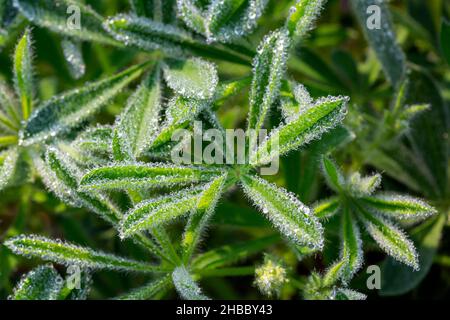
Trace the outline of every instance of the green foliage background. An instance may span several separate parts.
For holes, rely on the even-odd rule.
[[[304,84],[314,98],[329,95],[346,95],[350,97],[350,104],[345,123],[356,135],[356,139],[332,153],[345,172],[358,171],[369,174],[377,171],[383,173],[382,189],[405,193],[424,199],[438,210],[442,224],[436,228],[436,220],[408,229],[431,269],[424,268],[422,282],[410,275],[412,271],[395,263],[380,252],[374,242],[365,238],[365,265],[382,264],[383,286],[381,292],[369,291],[365,286],[367,275],[364,268],[351,283],[351,288],[367,294],[371,298],[403,297],[411,299],[446,298],[450,296],[450,255],[449,222],[450,194],[446,186],[449,179],[440,168],[447,168],[449,163],[437,164],[437,171],[431,172],[439,181],[439,189],[428,186],[415,176],[419,170],[403,159],[395,159],[402,151],[398,144],[374,139],[374,131],[379,130],[383,113],[392,103],[397,91],[386,79],[381,66],[370,48],[350,7],[349,1],[329,0],[325,7],[315,29],[303,40],[296,44],[289,63],[288,77]],[[140,260],[147,254],[130,241],[121,241],[110,227],[89,211],[74,208],[62,203],[46,190],[41,181],[31,173],[31,179],[23,185],[0,191],[0,242],[15,235],[32,233],[65,240]],[[450,2],[443,0],[397,0],[389,3],[399,43],[415,73],[411,80],[413,94],[407,98],[412,103],[432,103],[432,109],[426,117],[441,117],[440,108],[449,114],[450,90],[449,51],[450,33],[443,33],[442,20],[450,17]],[[61,49],[61,36],[38,26],[32,28],[37,99],[43,101],[59,93],[116,73],[130,66],[159,57],[159,53],[145,53],[129,48],[118,48],[90,42],[83,43],[82,50],[86,65],[86,73],[80,80],[73,80]],[[231,192],[220,201],[201,251],[274,234],[269,225],[249,204],[241,192]],[[299,199],[309,206],[333,194],[322,179],[315,157],[314,144],[299,151],[294,151],[282,160],[280,174],[270,179],[297,195]],[[307,258],[299,262],[293,252],[282,245],[276,235],[267,241],[272,244],[269,251],[282,259],[291,271],[303,279],[313,271],[322,272],[337,259],[339,251],[339,220],[328,221],[325,251]],[[202,288],[213,297],[223,299],[262,298],[255,285],[252,268],[239,277],[206,277],[200,281]],[[148,278],[142,275],[130,274],[126,276],[108,271],[94,273],[93,285],[90,298],[106,298],[113,297],[145,284]],[[7,298],[22,275],[41,263],[37,260],[28,260],[15,255],[4,246],[0,246],[0,298]],[[254,33],[244,39],[253,51],[267,33],[283,25],[293,0],[271,0]],[[221,107],[218,112],[224,128],[245,127],[249,94],[245,90]],[[11,30],[0,52],[0,77],[9,81],[13,78],[11,58],[15,46],[27,23],[23,21],[15,30]],[[127,98],[137,85],[136,81],[89,122],[103,124],[114,123],[114,117],[122,111]],[[130,6],[126,0],[84,1],[105,17],[128,11]],[[422,146],[431,146],[443,137],[436,137],[434,127],[422,115],[410,125],[418,130]],[[250,67],[217,60],[220,81],[248,76],[251,71]],[[298,288],[302,284],[291,282],[281,292],[280,299],[299,299]],[[240,262],[242,266],[254,266],[263,263],[263,251],[259,251]],[[402,171],[387,165],[385,155],[399,161]],[[281,116],[275,112],[271,116],[271,121],[276,124]],[[168,292],[163,298],[176,298],[175,292]],[[182,226],[177,223],[173,228],[175,234]],[[430,151],[426,149],[415,151],[426,154]],[[448,128],[445,136],[448,151]]]

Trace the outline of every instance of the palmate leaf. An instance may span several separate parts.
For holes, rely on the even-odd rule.
[[[66,130],[75,126],[90,117],[121,91],[127,85],[142,74],[143,70],[148,64],[145,64],[134,66],[114,76],[88,85],[80,89],[76,89],[62,94],[51,99],[35,110],[28,120],[21,134],[21,144],[26,146],[49,139]]]
[[[120,237],[126,238],[140,231],[165,224],[176,219],[181,216],[192,211],[198,207],[202,208],[207,200],[212,201],[209,192],[210,185],[182,189],[181,191],[141,202],[129,211],[122,220],[120,226]]]
[[[346,207],[342,212],[341,233],[341,239],[342,243],[341,252],[341,260],[345,261],[345,265],[343,269],[343,273],[342,276],[345,281],[350,281],[354,274],[361,268],[363,261],[362,240],[361,240],[359,228],[354,218],[350,209]]]
[[[207,99],[211,98],[215,91],[219,80],[216,68],[213,64],[198,58],[192,58],[185,60],[166,60],[163,70],[165,79],[169,87],[182,96],[189,98],[203,99]]]
[[[189,273],[184,266],[180,266],[175,269],[172,274],[172,279],[176,289],[179,294],[183,299],[188,300],[211,300],[203,294],[202,291],[198,285],[193,279]]]
[[[154,70],[143,82],[135,92],[128,100],[126,109],[119,118],[115,126],[117,133],[115,137],[117,140],[116,142],[121,150],[127,154],[130,159],[135,159],[142,155],[143,152],[147,150],[151,141],[150,137],[155,134],[158,129],[158,123],[159,115],[162,105],[160,71],[159,65],[157,65]]]
[[[348,97],[329,97],[327,98],[319,99],[314,106],[309,109],[290,122],[275,129],[270,133],[269,137],[260,144],[256,152],[252,153],[250,159],[250,163],[257,166],[269,163],[274,159],[298,148],[318,138],[324,133],[335,127],[342,121],[345,116]]]
[[[63,287],[64,281],[52,265],[46,265],[42,266],[39,266],[23,276],[10,298],[14,300],[57,300],[60,292]]]
[[[248,34],[257,26],[257,21],[262,15],[267,5],[268,0],[213,0],[209,6],[207,12],[207,25],[206,34],[208,41],[231,42]]]
[[[189,33],[174,26],[162,24],[162,23],[141,17],[135,17],[122,14],[108,19],[104,24],[105,29],[116,39],[123,42],[127,45],[132,45],[144,50],[160,50],[171,56],[185,56],[187,52],[184,44],[194,43]]]
[[[409,196],[403,195],[385,193],[363,198],[360,200],[366,205],[369,210],[372,210],[384,215],[389,218],[393,218],[401,220],[406,219],[423,220],[437,213],[436,209],[435,209],[423,201]]]
[[[5,245],[12,251],[17,254],[30,258],[36,257],[48,261],[68,266],[73,265],[77,265],[84,268],[95,269],[101,269],[131,272],[162,272],[159,268],[153,265],[138,261],[134,261],[98,251],[57,240],[53,240],[43,237],[35,235],[22,235],[6,240]]]
[[[42,0],[38,1],[32,0],[14,0],[14,4],[27,19],[36,24],[42,27],[48,28],[54,32],[83,40],[98,42],[113,45],[118,45],[119,43],[110,37],[104,30],[102,26],[103,18],[91,8],[80,1],[74,0]],[[76,22],[78,12],[79,13],[80,23]]]
[[[282,78],[284,75],[290,42],[286,32],[283,28],[266,36],[260,45],[257,51],[258,52],[253,61],[253,80],[250,93],[250,106],[248,118],[248,129],[255,129],[259,131],[263,125],[270,108],[278,97]]]
[[[395,86],[399,85],[403,79],[407,68],[405,55],[396,40],[396,36],[393,25],[392,23],[388,6],[384,0],[351,0],[350,2],[361,27],[371,47],[375,52],[389,81]],[[381,25],[369,28],[370,22],[368,20],[371,14],[367,12],[370,6],[374,6],[380,10],[379,17],[381,20]]]
[[[418,256],[414,245],[401,230],[385,219],[369,212],[359,204],[355,203],[356,209],[358,213],[358,217],[364,225],[367,231],[371,236],[384,251],[395,259],[411,267],[415,270],[419,270]]]
[[[290,9],[290,14],[286,23],[286,26],[289,32],[290,37],[296,37],[303,38],[312,28],[323,7],[327,0],[297,0],[296,4]]]
[[[221,173],[219,169],[199,167],[178,166],[170,164],[160,163],[152,163],[150,164],[115,164],[110,166],[102,167],[93,170],[84,175],[80,182],[80,186],[81,190],[89,190],[96,189],[100,190],[117,189],[159,188],[165,186],[185,185],[190,184],[208,181]]]
[[[10,148],[0,153],[0,190],[4,189],[10,182],[13,177],[16,170],[16,166],[19,156],[19,151],[15,148]]]
[[[186,260],[192,255],[193,251],[197,245],[207,224],[208,223],[218,201],[222,195],[224,185],[226,181],[228,174],[226,173],[214,179],[204,190],[198,201],[196,210],[191,215],[185,229],[182,242],[183,250],[183,256]]]
[[[34,94],[33,83],[32,55],[33,57],[31,34],[30,29],[27,29],[17,45],[14,54],[14,82],[17,95],[20,99],[21,103],[22,116],[24,120],[27,120],[31,114]]]
[[[245,192],[249,198],[279,230],[284,236],[294,243],[316,249],[321,249],[323,246],[323,231],[321,225],[311,211],[292,194],[256,176],[243,176],[241,180]]]

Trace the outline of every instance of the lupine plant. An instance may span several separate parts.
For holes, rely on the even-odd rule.
[[[0,46],[13,51],[12,82],[0,81],[0,187],[5,195],[16,189],[21,195],[17,217],[2,233],[0,255],[0,293],[17,300],[52,300],[102,298],[125,299],[160,299],[177,297],[190,300],[254,297],[353,300],[362,300],[375,294],[365,287],[365,265],[381,265],[381,295],[405,294],[419,285],[435,262],[446,265],[449,259],[439,245],[448,216],[448,91],[439,89],[432,77],[448,82],[449,23],[439,21],[441,40],[437,40],[407,12],[421,9],[424,3],[391,8],[382,0],[325,1],[321,0],[274,1],[264,0],[149,0],[109,1],[107,9],[98,2],[71,0],[0,0]],[[57,63],[55,76],[65,78],[61,88],[39,74],[46,68],[33,69],[33,60],[40,61],[40,42],[49,39],[61,57],[45,64]],[[318,22],[320,13],[339,9],[354,18],[353,35],[339,33],[339,24]],[[332,52],[332,64],[311,49],[344,44],[344,39],[373,49],[358,49],[358,58],[343,50]],[[402,47],[415,46],[433,56],[430,63],[405,54]],[[49,211],[52,228],[42,227],[38,211]],[[239,278],[247,279],[248,287],[242,296],[234,286]],[[232,136],[233,144],[228,141],[230,128],[245,134]],[[419,36],[418,44],[409,44],[406,39]],[[401,27],[398,37],[394,21]],[[443,17],[450,8],[442,6]],[[266,173],[274,165],[277,172]]]

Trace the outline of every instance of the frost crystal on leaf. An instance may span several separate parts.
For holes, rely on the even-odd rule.
[[[193,59],[181,60],[176,60],[168,61],[164,66],[164,73],[165,79],[169,87],[182,96],[189,98],[204,99],[208,99],[212,97],[219,81],[216,68],[213,64],[198,58],[191,58]]]
[[[62,46],[64,56],[68,64],[69,71],[74,79],[79,79],[85,75],[86,67],[83,58],[81,48],[81,44],[73,41],[69,39],[64,39],[61,44]]]
[[[196,282],[192,278],[192,277],[186,269],[185,267],[177,267],[172,274],[172,278],[176,289],[182,298],[186,300],[211,300],[203,294],[202,291]]]
[[[310,209],[302,203],[292,194],[283,189],[277,187],[256,176],[246,176],[242,178],[242,185],[248,197],[280,231],[285,237],[297,244],[302,245],[306,245],[312,248],[320,250],[323,246],[323,230],[321,225]]]
[[[60,240],[52,240],[44,237],[33,235],[24,235],[8,239],[4,244],[15,253],[24,256],[28,258],[32,258],[36,257],[48,261],[68,266],[73,265],[77,265],[84,268],[95,269],[101,269],[138,272],[157,272],[158,270],[155,266],[145,263],[131,260],[119,257],[109,254],[74,245]]]
[[[47,265],[43,266],[39,266],[23,276],[10,298],[14,300],[57,300],[60,292],[63,286],[64,281],[52,265]]]

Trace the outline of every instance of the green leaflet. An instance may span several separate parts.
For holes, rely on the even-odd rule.
[[[187,98],[208,99],[213,96],[219,80],[216,68],[213,64],[198,58],[192,58],[185,60],[166,60],[164,67],[164,77],[169,87],[179,94]]]
[[[224,185],[229,174],[225,173],[212,181],[205,189],[199,198],[196,211],[191,214],[183,235],[182,245],[183,247],[183,257],[187,260],[191,256],[199,241],[207,224],[208,223],[218,201],[222,195]]]
[[[120,117],[115,126],[117,133],[118,142],[122,149],[134,160],[143,154],[142,153],[148,149],[151,136],[156,133],[158,126],[158,119],[162,104],[161,99],[160,69],[157,65],[154,70],[143,82],[133,95],[128,99],[127,107]]]
[[[143,201],[130,210],[121,221],[119,230],[121,238],[126,238],[140,231],[165,224],[195,209],[197,206],[203,190],[204,186],[200,187],[185,189],[176,193],[172,193],[166,196],[162,196],[149,200]]]
[[[281,29],[266,36],[259,46],[258,50],[253,62],[253,80],[250,93],[250,106],[248,118],[248,129],[255,129],[259,131],[263,125],[270,108],[278,97],[282,78],[284,75],[288,54],[288,49],[290,45],[289,39],[285,30]]]
[[[91,171],[84,175],[80,182],[80,187],[82,190],[97,189],[104,190],[108,189],[153,188],[165,186],[183,185],[208,181],[219,174],[221,170],[198,167],[176,166],[171,164],[157,163],[149,164],[117,164],[98,168]]]
[[[58,240],[52,240],[44,237],[33,235],[23,235],[6,240],[5,245],[15,253],[29,258],[36,257],[48,261],[68,266],[73,265],[77,265],[85,268],[96,269],[102,269],[132,272],[160,272],[159,268],[149,264],[118,257],[113,255],[93,250]]]
[[[417,245],[417,249],[419,256],[419,260],[420,270],[416,272],[411,272],[410,268],[404,265],[398,263],[393,259],[389,257],[384,261],[381,267],[381,288],[380,295],[385,296],[400,295],[404,294],[419,285],[422,280],[426,277],[430,270],[441,240],[446,219],[446,215],[441,215],[433,219],[431,219],[415,228],[411,232],[411,237]]]
[[[175,132],[179,129],[185,128],[189,124],[193,122],[198,114],[210,105],[205,101],[193,99],[189,99],[179,96],[180,97],[175,97],[169,102],[166,113],[166,119],[156,137],[151,143],[151,147],[154,149],[161,146],[166,143],[171,141]]]
[[[337,291],[335,298],[337,300],[366,300],[367,296],[366,295],[356,291],[350,289],[340,288]]]
[[[320,99],[313,106],[303,113],[299,114],[296,119],[275,129],[270,133],[269,137],[260,144],[256,152],[252,153],[250,159],[250,163],[254,165],[261,165],[269,163],[273,159],[278,157],[298,148],[307,143],[320,137],[325,132],[337,126],[343,119],[346,113],[346,109],[348,97],[329,97]]]
[[[290,38],[296,37],[303,38],[312,28],[323,7],[327,0],[297,0],[296,4],[290,9],[290,14],[286,23],[286,26],[289,32]]]
[[[105,28],[116,39],[123,42],[127,45],[132,45],[144,50],[160,50],[171,56],[186,55],[184,44],[188,44],[193,42],[191,36],[186,32],[174,26],[164,24],[148,19],[140,17],[134,17],[126,15],[118,15],[107,20],[104,24]]]
[[[213,0],[207,10],[207,27],[206,34],[208,41],[231,42],[248,34],[256,27],[258,19],[261,17],[268,2],[268,0]]]
[[[16,170],[16,165],[19,158],[19,151],[15,148],[10,148],[0,153],[0,190],[4,189],[10,182],[13,177]]]
[[[350,2],[357,18],[371,47],[375,52],[389,81],[395,86],[399,85],[403,79],[407,68],[405,55],[396,40],[396,36],[389,12],[388,6],[385,1],[375,0],[351,0]],[[376,19],[380,19],[379,26]]]
[[[42,0],[38,1],[32,0],[15,0],[15,5],[26,18],[36,24],[42,27],[48,28],[54,32],[83,40],[98,42],[113,45],[119,44],[105,32],[102,26],[103,18],[91,8],[80,1],[74,0]]]
[[[326,271],[323,277],[322,282],[322,286],[327,287],[331,287],[337,283],[342,276],[345,267],[347,262],[344,260],[340,261],[338,261],[329,267]]]
[[[151,282],[148,284],[142,287],[120,296],[115,299],[119,300],[145,300],[154,299],[156,295],[157,295],[170,287],[172,280],[170,275],[168,275],[156,280]]]
[[[321,201],[315,205],[313,210],[314,210],[315,215],[320,219],[326,219],[330,218],[336,214],[340,209],[340,199],[337,197],[333,197],[328,199]]]
[[[227,266],[247,258],[260,252],[273,245],[279,241],[279,236],[275,235],[272,235],[256,239],[220,247],[206,252],[198,256],[193,260],[192,265],[193,270],[200,272],[203,270],[215,269]]]
[[[60,151],[53,148],[49,148],[46,154],[45,162],[41,160],[38,156],[34,156],[34,162],[39,171],[45,185],[58,196],[61,200],[78,207],[85,207],[96,213],[105,220],[112,224],[116,224],[121,215],[117,208],[104,196],[100,194],[82,192],[78,192],[78,181],[81,175],[79,169],[74,165],[72,160],[66,156]]]
[[[350,281],[354,274],[361,268],[363,261],[362,240],[361,240],[359,228],[349,208],[345,208],[342,213],[341,232],[342,245],[341,252],[341,259],[345,262],[345,266],[343,270],[343,279],[346,281]]]
[[[46,186],[64,201],[74,206],[83,207],[94,212],[107,222],[116,227],[123,214],[110,199],[102,193],[86,192],[77,190],[78,184],[81,174],[79,170],[71,159],[55,148],[49,148],[47,152],[45,161],[43,161],[37,156],[34,157],[34,163],[38,170]],[[137,235],[133,240],[135,241],[153,253],[158,254],[159,252],[153,243],[141,235]]]
[[[140,76],[147,63],[140,65],[131,67],[125,71],[109,78],[90,84],[80,89],[76,89],[72,91],[62,94],[51,99],[35,110],[28,120],[24,128],[21,132],[21,144],[27,146],[53,137],[67,129],[75,126],[90,117],[115,96],[127,85],[139,76]]]
[[[203,294],[197,283],[193,280],[191,276],[184,266],[180,266],[175,269],[172,274],[172,279],[175,287],[177,291],[182,298],[186,300],[211,300]]]
[[[52,265],[47,265],[43,266],[39,266],[23,276],[10,298],[14,300],[57,300],[60,292],[63,286],[64,281]]]
[[[327,157],[322,157],[322,171],[325,177],[327,183],[331,188],[337,192],[339,192],[345,184],[344,178],[342,173],[335,162],[334,161]]]
[[[195,55],[210,58],[221,59],[239,64],[248,65],[248,60],[229,51],[224,50],[212,47],[201,41],[192,38],[191,34],[173,25],[166,24],[141,17],[137,17],[121,14],[110,18],[104,24],[105,28],[113,37],[129,46],[133,46],[146,51],[160,50],[165,54],[171,57],[177,58]]]
[[[251,84],[251,77],[246,77],[233,81],[221,81],[218,85],[214,98],[215,104],[214,108],[217,108],[217,106],[222,104],[226,101],[231,97],[236,95],[242,91],[243,89]]]
[[[401,230],[388,221],[382,218],[368,212],[360,205],[355,203],[356,209],[358,213],[358,217],[366,227],[366,229],[371,236],[386,253],[395,259],[411,267],[416,271],[419,269],[418,256],[414,245]]]
[[[437,213],[435,209],[423,201],[406,195],[389,194],[385,193],[360,199],[365,203],[368,208],[386,216],[397,219],[408,219],[423,220]]]
[[[241,180],[243,188],[247,195],[252,201],[279,230],[286,238],[295,243],[301,245],[306,245],[312,248],[321,249],[323,246],[323,231],[321,225],[311,211],[292,194],[256,176],[243,176]]]
[[[177,10],[180,17],[189,28],[202,35],[206,35],[207,29],[207,22],[204,16],[205,14],[204,9],[196,5],[195,0],[177,0]]]
[[[31,113],[32,109],[34,91],[33,86],[33,77],[32,58],[33,54],[31,44],[31,34],[30,29],[27,29],[17,45],[14,55],[14,81],[17,95],[20,99],[21,103],[22,116],[24,120],[28,119]]]

